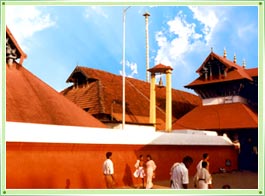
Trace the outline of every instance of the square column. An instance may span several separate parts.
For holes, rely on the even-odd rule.
[[[149,121],[154,124],[156,123],[156,92],[155,88],[156,86],[155,81],[156,83],[155,76],[156,74],[155,73],[151,73],[151,77],[150,90],[150,117],[149,116],[150,120]]]
[[[172,95],[171,80],[171,76],[172,72],[170,69],[166,71],[166,131],[168,132],[172,131]]]

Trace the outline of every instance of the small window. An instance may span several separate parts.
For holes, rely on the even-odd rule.
[[[91,108],[84,108],[84,111],[88,112],[90,109]]]

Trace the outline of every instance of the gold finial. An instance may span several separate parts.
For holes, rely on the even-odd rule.
[[[236,54],[234,52],[234,57],[233,62],[236,63]]]
[[[224,48],[224,53],[223,57],[226,58],[227,56],[226,48]]]

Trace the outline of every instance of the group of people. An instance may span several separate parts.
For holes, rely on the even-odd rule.
[[[151,189],[153,186],[153,179],[155,176],[155,171],[157,167],[155,163],[152,159],[151,155],[146,155],[146,161],[144,160],[144,156],[140,155],[137,160],[135,164],[135,170],[133,174],[136,179],[137,177],[137,185],[142,184],[142,188]],[[187,189],[189,182],[189,175],[188,170],[193,163],[193,159],[189,156],[185,156],[181,162],[177,162],[172,165],[170,172],[170,187],[173,189]],[[211,175],[209,171],[209,157],[208,153],[204,153],[202,160],[198,163],[196,167],[197,171],[193,179],[194,187],[200,189],[205,189],[212,188],[212,179]],[[106,152],[106,159],[103,164],[103,173],[105,177],[105,180],[107,188],[112,188],[115,184],[113,161],[111,160],[112,152]],[[145,187],[144,180],[146,176],[146,185]],[[138,185],[137,188],[141,188]]]
[[[138,185],[139,185],[139,181],[141,178],[142,187],[147,189],[151,189],[153,187],[153,183],[152,181],[154,177],[155,179],[155,171],[157,167],[155,163],[152,159],[151,155],[147,155],[146,157],[147,159],[145,163],[144,158],[141,154],[136,162],[135,167],[136,168],[134,174],[133,174],[136,179],[137,177],[137,186]],[[146,175],[146,186],[144,186],[144,179]],[[139,188],[141,188],[138,186],[136,187]],[[146,173],[145,175],[145,171],[146,169]]]
[[[170,172],[171,177],[170,180],[170,187],[173,189],[186,189],[188,188],[189,180],[189,175],[188,170],[192,164],[193,163],[193,159],[189,156],[185,156],[182,161],[181,163],[177,162],[172,165]],[[196,167],[197,171],[193,179],[195,189],[196,188],[201,189],[205,189],[212,188],[212,179],[211,175],[209,171],[209,157],[208,153],[204,153],[203,155],[203,159],[198,163]]]
[[[155,163],[152,159],[151,155],[147,155],[146,157],[147,159],[145,163],[144,158],[141,154],[135,164],[135,168],[134,177],[137,178],[137,182],[139,185],[139,180],[141,180],[142,186],[143,188],[150,189],[153,187],[152,179],[154,178],[155,174],[156,167],[157,167]],[[114,167],[113,163],[111,159],[112,155],[112,152],[107,152],[106,155],[106,159],[103,164],[103,173],[105,177],[105,181],[107,189],[108,188],[113,188],[116,183],[114,176]],[[147,183],[146,181],[146,186],[144,186],[144,181],[146,175]],[[136,187],[139,188],[141,187]]]

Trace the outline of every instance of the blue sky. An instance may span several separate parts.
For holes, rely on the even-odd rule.
[[[247,68],[258,67],[258,6],[162,6],[153,4],[153,6],[131,6],[126,12],[126,75],[141,80],[146,80],[145,18],[141,15],[147,11],[150,13],[149,26],[150,68],[159,63],[173,66],[172,79],[172,88],[189,91],[183,87],[198,77],[196,70],[208,55],[212,48],[215,53],[222,55],[225,47],[227,54],[227,58],[232,60],[235,53],[238,65],[242,65],[243,59],[247,60]],[[122,73],[122,13],[125,6],[47,6],[42,6],[6,6],[6,23],[28,57],[24,62],[25,67],[56,90],[60,91],[69,86],[66,81],[69,76],[77,65],[85,66],[107,71],[118,75]]]

